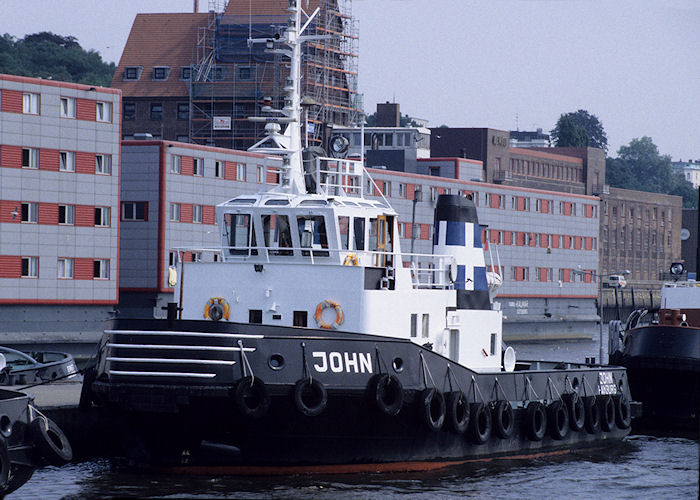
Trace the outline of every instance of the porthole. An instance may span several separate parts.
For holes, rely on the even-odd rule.
[[[0,432],[5,438],[9,438],[12,432],[12,422],[8,415],[2,415],[0,418]]]
[[[579,381],[577,377],[574,377],[572,384],[574,391],[578,392],[579,390]]]
[[[400,373],[403,371],[404,367],[404,363],[402,358],[398,357],[393,359],[392,366],[393,368],[396,373]]]
[[[276,370],[280,370],[284,368],[285,364],[284,357],[280,354],[274,354],[269,357],[268,364],[271,369]]]

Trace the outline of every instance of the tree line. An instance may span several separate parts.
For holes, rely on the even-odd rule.
[[[110,86],[115,69],[115,63],[105,63],[98,52],[94,50],[86,50],[82,48],[75,37],[58,35],[50,32],[41,32],[18,39],[6,33],[0,39],[0,73],[56,80],[98,86]]]
[[[606,156],[606,183],[613,187],[648,192],[659,193],[682,196],[684,208],[696,208],[698,204],[698,191],[681,175],[673,172],[670,156],[661,154],[650,136],[632,139],[629,144],[619,147],[616,157]],[[555,145],[561,147],[595,147],[608,150],[607,137],[600,119],[584,110],[562,114],[550,134]]]

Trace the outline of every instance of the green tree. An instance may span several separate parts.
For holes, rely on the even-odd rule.
[[[617,158],[606,158],[606,182],[613,187],[643,191],[676,195],[682,197],[684,207],[689,208],[697,207],[698,199],[698,193],[687,180],[673,172],[670,155],[660,155],[658,148],[650,137],[646,136],[633,139],[630,143],[619,148]]]
[[[576,111],[560,115],[554,129],[550,132],[552,139],[556,146],[561,147],[584,147],[589,146],[603,149],[607,151],[608,144],[607,137],[601,122],[595,115],[590,114],[585,110],[581,109]]]
[[[105,63],[97,51],[91,50],[86,51],[79,44],[76,38],[72,36],[61,36],[47,31],[34,34],[27,35],[22,39],[16,39],[6,33],[0,40],[0,73],[4,73],[94,85],[101,86],[110,86],[115,69],[114,63]]]

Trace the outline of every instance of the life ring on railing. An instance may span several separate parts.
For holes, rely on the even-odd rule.
[[[493,426],[499,438],[504,439],[510,438],[514,429],[514,418],[512,406],[508,400],[497,400],[493,407]]]
[[[356,253],[348,253],[345,258],[343,262],[344,267],[345,266],[358,266],[359,264],[359,259]]]
[[[207,302],[204,309],[204,318],[213,320],[214,321],[219,321],[222,319],[228,320],[230,316],[230,306],[224,298],[220,297],[212,297]]]
[[[434,388],[426,388],[421,393],[419,401],[419,409],[422,419],[430,431],[438,432],[444,424],[446,413],[446,405],[444,396],[441,392]]]
[[[562,400],[555,400],[547,406],[548,423],[551,437],[556,440],[561,440],[565,438],[569,430],[569,413]]]
[[[311,417],[319,415],[326,407],[328,398],[326,388],[321,382],[316,379],[304,378],[296,382],[293,392],[293,399],[296,407],[303,415]]]
[[[336,329],[344,322],[344,314],[342,308],[337,302],[330,300],[325,300],[320,303],[317,306],[314,317],[318,327],[325,329]],[[323,321],[322,316],[323,310],[328,308],[335,310],[336,318],[332,323],[327,323]]]
[[[45,459],[50,465],[60,466],[64,465],[72,460],[73,454],[71,446],[67,438],[57,424],[47,417],[40,416],[31,421],[28,427],[29,434],[41,457]]]

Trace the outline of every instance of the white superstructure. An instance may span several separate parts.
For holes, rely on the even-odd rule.
[[[317,157],[303,165],[300,133],[301,101],[299,94],[299,46],[305,41],[304,28],[316,13],[303,20],[295,0],[290,0],[291,23],[280,40],[250,40],[267,44],[268,49],[290,57],[291,65],[284,110],[262,107],[268,116],[251,119],[266,122],[267,136],[249,150],[282,157],[282,167],[274,167],[280,184],[266,192],[239,196],[217,206],[216,219],[221,235],[221,248],[208,249],[216,255],[215,262],[180,262],[175,293],[183,319],[260,323],[273,326],[321,328],[410,339],[421,345],[431,345],[433,350],[477,371],[501,370],[501,313],[463,298],[474,292],[488,293],[479,224],[436,219],[434,255],[413,255],[401,252],[397,213],[383,200],[365,199],[365,191],[376,187],[360,162],[335,158]],[[181,255],[194,249],[180,249]]]

